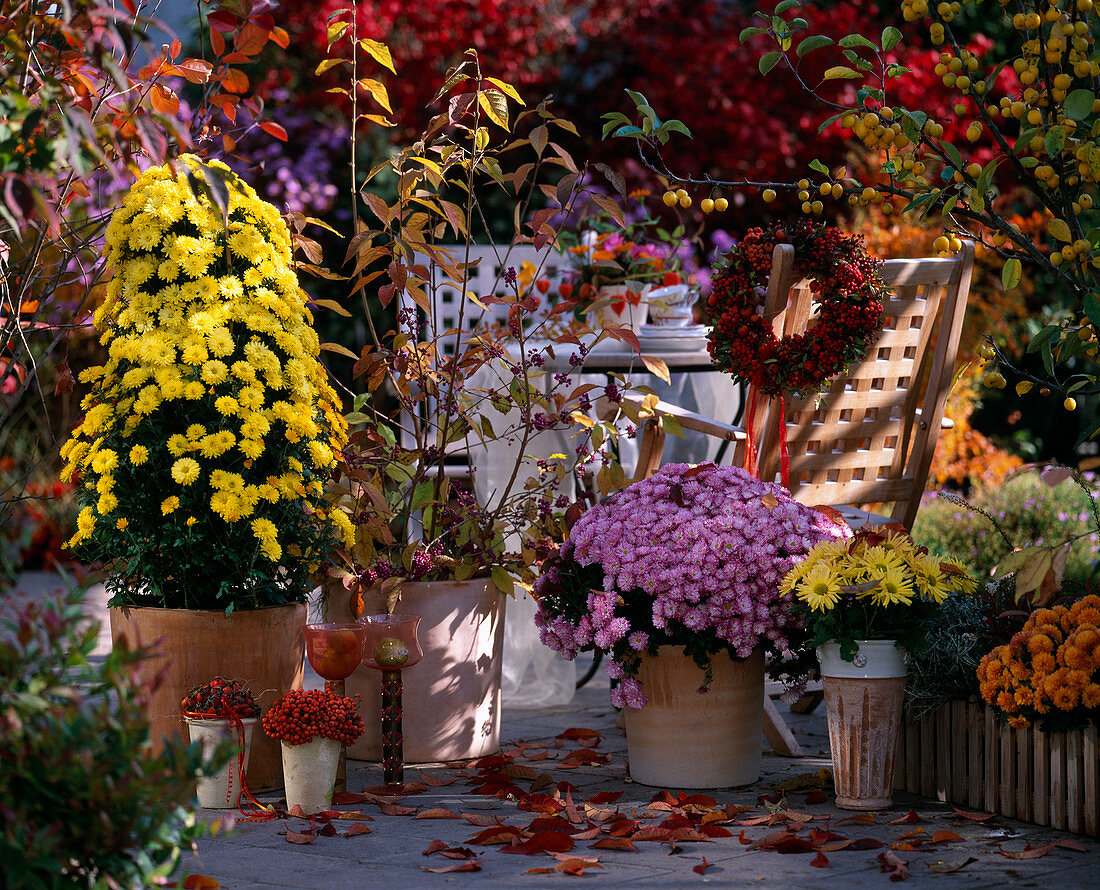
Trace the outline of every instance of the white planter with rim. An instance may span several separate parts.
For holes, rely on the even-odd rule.
[[[247,770],[251,741],[256,718],[243,718],[238,726],[236,721],[226,718],[204,718],[184,717],[191,741],[200,743],[205,759],[225,740],[230,739],[240,746],[242,742],[241,736],[243,731],[243,768]],[[234,755],[230,762],[216,774],[198,778],[196,792],[200,807],[213,809],[234,808],[238,806],[242,788],[241,775],[242,763],[239,755]]]
[[[892,640],[859,640],[854,660],[850,662],[841,657],[839,644],[830,640],[817,649],[825,695],[837,806],[844,809],[875,810],[890,806],[892,798],[896,744],[900,729],[907,670],[904,650],[898,648]]]
[[[285,740],[281,742],[284,779],[287,809],[291,810],[298,805],[306,815],[311,815],[331,808],[341,746],[338,740],[316,736],[312,741],[299,745],[290,745]]]

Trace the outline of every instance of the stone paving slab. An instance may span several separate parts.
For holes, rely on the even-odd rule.
[[[508,855],[498,846],[472,846],[467,843],[481,828],[458,819],[414,819],[412,815],[384,815],[374,802],[341,806],[362,812],[372,833],[352,837],[322,836],[307,845],[288,844],[285,831],[307,831],[308,820],[293,818],[261,822],[237,822],[232,831],[201,840],[194,855],[185,855],[179,876],[191,873],[214,877],[225,888],[403,888],[476,886],[480,888],[595,886],[672,890],[699,886],[801,888],[885,886],[890,880],[880,869],[879,856],[908,831],[923,828],[925,838],[946,829],[962,839],[894,852],[909,864],[909,886],[954,888],[1100,888],[1100,841],[998,817],[977,823],[958,816],[949,805],[901,793],[871,824],[843,823],[851,814],[836,809],[829,788],[825,802],[808,804],[806,792],[786,796],[788,809],[815,817],[808,828],[828,829],[849,839],[873,839],[886,845],[876,849],[828,852],[828,867],[813,868],[814,854],[752,850],[737,837],[742,830],[750,844],[783,827],[726,825],[733,835],[704,843],[637,842],[637,852],[590,849],[592,841],[580,841],[568,855],[599,859],[599,868],[587,868],[581,876],[525,873],[530,869],[554,867],[558,862],[548,854]],[[601,792],[622,792],[622,797],[605,807],[645,821],[646,807],[660,791],[628,780],[625,735],[616,726],[604,677],[600,674],[569,706],[526,710],[503,708],[503,751],[518,755],[514,762],[576,787],[572,799],[577,803]],[[809,715],[792,715],[782,704],[779,708],[805,751],[803,759],[780,758],[765,749],[761,779],[749,787],[708,792],[720,806],[731,802],[748,808],[741,819],[768,815],[767,804],[760,802],[780,781],[829,766],[824,707]],[[538,814],[521,810],[516,802],[469,793],[473,769],[432,765],[422,768],[426,776],[455,782],[402,798],[402,803],[422,811],[435,807],[502,818],[508,825],[527,826]],[[555,738],[572,726],[596,730],[602,738],[593,751],[606,755],[609,762],[565,769],[559,760],[579,745]],[[460,862],[422,852],[436,839],[450,847],[469,846],[482,870],[438,875],[422,870]],[[17,601],[65,589],[63,579],[44,574],[24,578],[14,591],[0,597],[0,611]],[[349,761],[348,789],[355,792],[381,783],[379,765]],[[1004,857],[1001,851],[1036,847],[1064,838],[1083,846],[1086,852],[1056,847],[1041,858],[1020,861]],[[516,741],[546,745],[548,759],[528,761],[517,754]],[[102,587],[97,587],[88,599],[89,616],[105,619]],[[956,863],[974,859],[957,873],[939,875],[928,866],[938,862]],[[891,824],[913,810],[920,822]],[[419,779],[421,767],[408,767],[405,781]],[[223,818],[226,811],[200,811],[207,820]],[[306,686],[319,687],[322,681],[309,672]],[[701,875],[693,870],[705,857],[710,864]],[[109,648],[109,632],[99,640],[103,653]],[[280,794],[260,796],[264,802],[277,803]],[[332,823],[345,832],[351,821]],[[531,780],[516,780],[524,790]]]

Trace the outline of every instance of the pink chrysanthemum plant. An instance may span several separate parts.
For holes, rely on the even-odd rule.
[[[682,645],[701,668],[709,671],[710,657],[724,651],[736,659],[748,658],[759,646],[776,655],[785,652],[804,635],[804,622],[790,593],[780,593],[780,581],[819,543],[849,537],[848,526],[795,501],[779,484],[758,481],[740,468],[670,464],[580,517],[557,555],[545,564],[533,592],[539,604],[536,619],[542,642],[569,660],[582,650],[603,650],[607,674],[620,681],[611,694],[614,705],[642,708],[648,699],[636,677],[641,653],[666,645]]]

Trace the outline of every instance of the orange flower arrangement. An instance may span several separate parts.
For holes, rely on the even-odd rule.
[[[317,737],[331,738],[351,746],[365,730],[364,723],[358,712],[358,703],[350,697],[341,697],[329,691],[300,689],[286,692],[276,701],[262,719],[263,730],[270,738],[282,740],[291,745],[307,744]]]
[[[1070,605],[1039,609],[1032,613],[1022,629],[1013,636],[1008,644],[996,648],[983,658],[977,671],[981,694],[986,701],[1007,717],[1010,726],[1023,727],[1040,718],[1053,729],[1066,728],[1091,721],[1100,722],[1100,597],[1091,594]]]

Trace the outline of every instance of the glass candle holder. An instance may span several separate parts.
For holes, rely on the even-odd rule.
[[[422,616],[410,614],[397,613],[378,615],[367,615],[360,617],[359,622],[366,630],[366,640],[363,648],[362,663],[381,672],[382,686],[381,718],[383,765],[383,783],[388,786],[399,786],[403,784],[403,740],[401,720],[402,671],[419,663],[423,655],[417,639],[417,628]]]
[[[304,625],[303,630],[307,659],[317,674],[325,679],[325,690],[341,697],[345,695],[345,679],[353,673],[362,661],[364,645],[367,635],[367,628],[358,623],[320,623]],[[341,744],[334,793],[346,791],[346,745]]]

